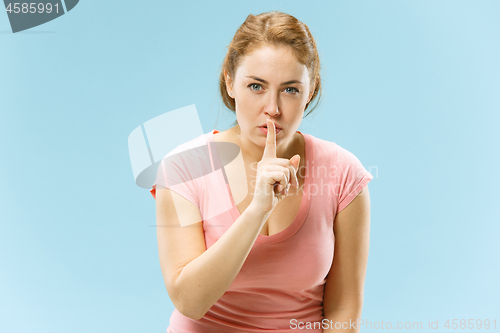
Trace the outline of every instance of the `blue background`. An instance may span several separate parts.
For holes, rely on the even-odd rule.
[[[370,182],[371,204],[371,238],[363,317],[373,322],[423,322],[439,320],[439,331],[448,331],[443,326],[445,319],[496,319],[500,327],[500,255],[499,135],[500,115],[500,1],[387,0],[383,1],[252,1],[244,4],[230,1],[188,3],[117,1],[81,1],[69,14],[28,31],[12,34],[6,13],[0,14],[0,332],[164,332],[174,308],[165,289],[158,258],[155,222],[155,201],[149,192],[135,185],[128,154],[127,137],[133,129],[155,116],[195,103],[205,133],[215,128],[225,131],[235,119],[223,106],[217,89],[220,66],[232,36],[248,15],[277,9],[293,15],[308,25],[316,40],[322,63],[323,96],[320,106],[301,123],[300,131],[337,143],[355,154],[375,178]]]

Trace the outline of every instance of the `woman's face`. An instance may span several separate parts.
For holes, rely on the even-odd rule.
[[[229,92],[235,98],[236,112],[240,133],[258,146],[265,147],[266,135],[259,127],[266,123],[266,119],[272,119],[275,125],[283,129],[276,135],[276,144],[279,145],[291,139],[300,125],[303,115],[305,106],[312,95],[310,88],[309,72],[305,65],[300,64],[292,52],[291,47],[281,47],[267,46],[258,49],[245,56],[241,64],[236,70],[233,81],[226,75],[227,88]]]

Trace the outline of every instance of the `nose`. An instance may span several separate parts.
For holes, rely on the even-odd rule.
[[[280,114],[279,99],[277,95],[272,94],[268,94],[268,98],[266,99],[265,110],[264,108],[265,113],[272,117],[274,117]]]

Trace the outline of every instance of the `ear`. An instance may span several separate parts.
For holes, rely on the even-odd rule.
[[[226,70],[224,71],[225,77],[226,89],[231,96],[233,89],[233,83],[231,78],[227,72]]]
[[[309,103],[310,102],[312,97],[314,93],[314,88],[311,93],[309,95],[307,103]]]
[[[315,90],[316,85],[314,84],[311,89],[308,99],[307,103],[309,103],[310,102]]]

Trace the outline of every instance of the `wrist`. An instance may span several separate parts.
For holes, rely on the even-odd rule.
[[[257,204],[253,201],[252,201],[245,211],[246,212],[248,211],[249,214],[252,215],[253,218],[266,221],[267,219],[271,213],[272,212],[267,212],[261,209],[258,204]]]

